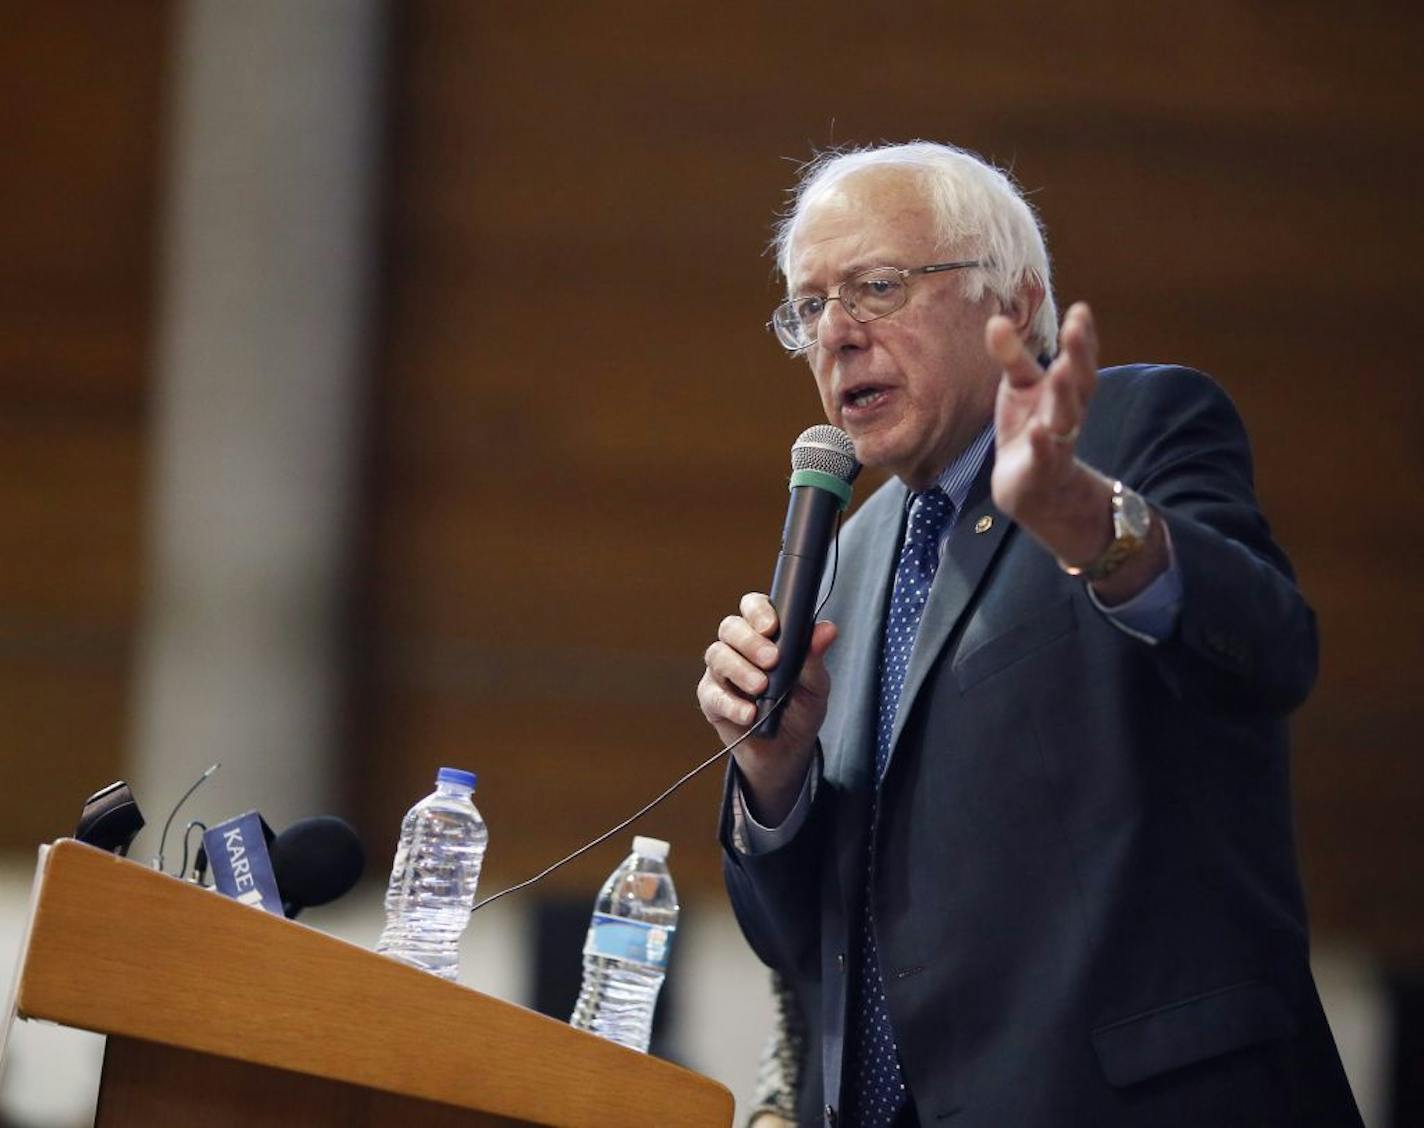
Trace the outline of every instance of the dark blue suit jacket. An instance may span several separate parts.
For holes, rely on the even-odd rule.
[[[1044,549],[993,507],[987,465],[968,500],[935,578],[904,689],[876,827],[868,827],[880,631],[901,535],[906,489],[891,481],[866,502],[841,534],[839,578],[824,614],[842,629],[829,657],[832,687],[809,818],[788,844],[753,856],[735,847],[731,804],[722,813],[726,879],[736,912],[753,949],[793,983],[812,1031],[802,1118],[814,1123],[839,1105],[841,1058],[868,834],[875,842],[874,908],[889,1011],[920,1124],[983,1128],[1360,1124],[1309,973],[1306,921],[1293,835],[1285,716],[1304,699],[1316,675],[1316,625],[1255,501],[1247,436],[1227,396],[1199,372],[1135,365],[1105,372],[1078,442],[1082,460],[1144,494],[1166,520],[1184,586],[1180,622],[1170,639],[1153,647],[1114,627]]]

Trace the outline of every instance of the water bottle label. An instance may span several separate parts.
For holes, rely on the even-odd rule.
[[[662,926],[594,912],[584,949],[584,955],[602,956],[656,967],[665,971],[672,930]]]

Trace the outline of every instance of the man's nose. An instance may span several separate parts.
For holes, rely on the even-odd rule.
[[[845,302],[837,296],[827,302],[822,312],[817,329],[817,341],[823,348],[837,349],[847,344],[857,344],[863,336],[864,328],[862,324],[852,317],[845,307]]]

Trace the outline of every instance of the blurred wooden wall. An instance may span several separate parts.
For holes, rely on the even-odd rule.
[[[1424,775],[1417,748],[1424,619],[1419,597],[1421,400],[1411,325],[1420,288],[1420,84],[1412,48],[1424,26],[1401,6],[1370,13],[1323,4],[942,6],[542,4],[522,8],[425,0],[402,5],[392,67],[387,328],[373,429],[364,713],[368,826],[390,826],[441,762],[479,770],[494,884],[522,876],[629,812],[715,747],[692,701],[703,646],[742,590],[766,585],[778,538],[789,441],[819,416],[809,377],[760,328],[777,295],[764,249],[771,215],[812,146],[923,136],[956,140],[1011,166],[1048,222],[1061,299],[1092,298],[1109,361],[1178,360],[1212,371],[1235,395],[1255,438],[1261,494],[1321,616],[1326,651],[1320,688],[1296,726],[1304,860],[1321,932],[1424,955],[1417,813]],[[640,828],[674,839],[673,872],[693,893],[716,883],[716,770]],[[626,846],[623,836],[557,883],[589,892]]]
[[[157,245],[163,80],[168,46],[168,3],[6,3],[0,13],[0,323],[0,848],[24,850],[73,830],[85,795],[121,775],[141,580],[142,519]]]

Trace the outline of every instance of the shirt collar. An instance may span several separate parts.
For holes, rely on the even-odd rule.
[[[956,512],[962,510],[971,487],[976,479],[993,444],[994,429],[992,421],[945,469],[938,478],[937,484],[949,498]]]

